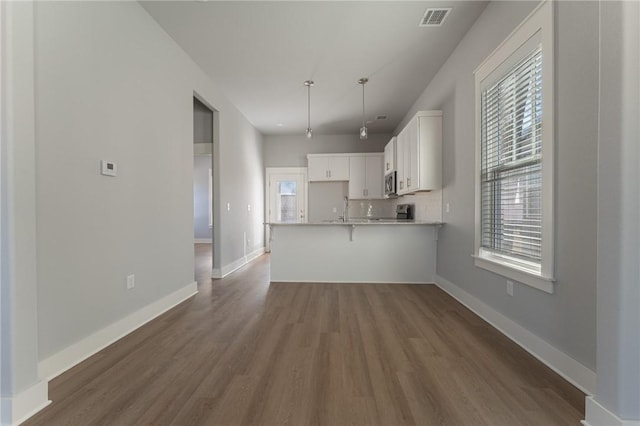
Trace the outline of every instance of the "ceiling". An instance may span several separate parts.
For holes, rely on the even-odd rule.
[[[306,79],[314,80],[315,84],[311,89],[311,126],[315,134],[340,134],[357,133],[362,124],[362,88],[357,82],[360,77],[369,77],[369,82],[365,88],[365,115],[370,133],[392,133],[405,115],[485,7],[485,1],[285,1],[281,2],[261,1],[141,1],[142,6],[222,89],[225,94],[260,132],[266,135],[303,133],[307,126],[307,89],[303,84]],[[419,23],[427,7],[453,7],[441,27],[418,27]],[[386,114],[387,120],[375,119]]]

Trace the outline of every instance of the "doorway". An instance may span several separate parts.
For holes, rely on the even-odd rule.
[[[307,222],[307,207],[308,203],[307,194],[308,190],[307,179],[307,168],[267,168],[265,183],[266,188],[265,195],[265,215],[268,223],[303,223]],[[270,251],[270,229],[268,225],[265,230],[266,242],[266,251]]]
[[[193,100],[193,150],[194,154],[193,163],[193,222],[194,250],[196,261],[194,268],[194,273],[196,281],[200,282],[211,278],[211,272],[213,268],[214,226],[214,121],[214,110],[206,105],[194,95]]]

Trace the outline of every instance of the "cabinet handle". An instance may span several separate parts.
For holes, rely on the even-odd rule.
[[[328,177],[331,178],[331,170],[329,170],[328,173]]]
[[[386,170],[389,170],[389,162],[387,162],[386,165]]]
[[[409,178],[407,178],[407,187],[408,189],[411,185],[411,179]]]
[[[400,189],[403,189],[403,183],[405,182],[401,181],[400,182]]]

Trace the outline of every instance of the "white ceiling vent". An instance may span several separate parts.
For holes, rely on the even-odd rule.
[[[434,27],[441,26],[448,15],[452,8],[428,8],[425,12],[419,24],[419,27]]]
[[[376,115],[376,120],[386,120],[387,118],[387,116],[385,115],[378,115],[377,117]]]

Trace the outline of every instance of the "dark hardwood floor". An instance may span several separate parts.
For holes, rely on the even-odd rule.
[[[381,425],[469,425],[514,426],[578,425],[584,417],[584,394],[567,382],[435,286],[340,284],[269,284],[269,259],[266,255],[224,279],[210,281],[210,245],[196,245],[198,294],[50,382],[52,404],[24,425]]]

